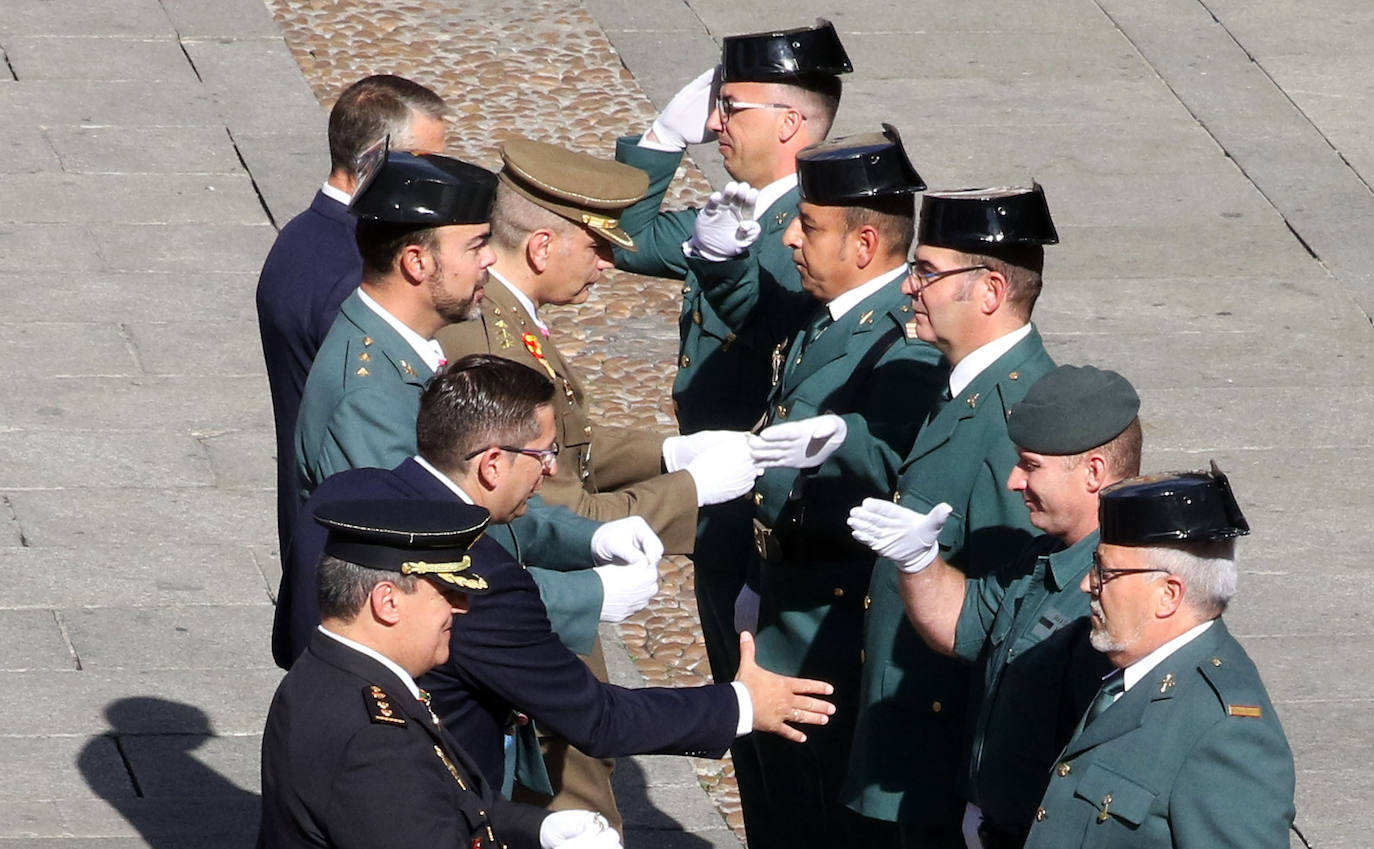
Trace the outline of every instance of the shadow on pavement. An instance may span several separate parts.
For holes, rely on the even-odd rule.
[[[207,757],[231,759],[237,755],[244,770],[256,769],[257,758],[248,738],[217,738],[206,713],[196,706],[150,697],[129,697],[110,703],[104,712],[111,728],[105,735],[91,739],[78,755],[77,765],[88,786],[118,812],[152,849],[183,849],[187,847],[253,847],[260,811],[260,795],[246,790],[204,762]],[[112,765],[111,739],[128,781],[109,781]],[[198,749],[210,749],[197,757]]]

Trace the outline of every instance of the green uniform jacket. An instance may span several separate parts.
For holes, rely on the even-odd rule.
[[[405,339],[362,301],[356,291],[345,300],[313,363],[304,391],[296,431],[297,469],[302,503],[321,481],[340,470],[365,467],[392,468],[416,453],[415,427],[422,391],[432,372]],[[572,650],[586,653],[595,634],[603,598],[600,580],[592,573],[562,575],[556,573],[590,568],[590,539],[599,524],[533,498],[525,515],[514,520],[510,526],[520,538],[520,551],[509,533],[492,534],[514,556],[542,568],[531,571],[545,599],[554,629]]]
[[[681,245],[691,237],[698,210],[660,211],[664,197],[683,155],[637,147],[638,136],[618,139],[615,159],[646,171],[651,179],[647,195],[623,213],[620,225],[633,237],[638,251],[615,250],[616,267],[641,274],[684,280],[678,369],[672,391],[681,432],[690,433],[705,429],[747,430],[754,426],[763,412],[771,381],[771,356],[776,346],[787,341],[795,330],[771,321],[731,328],[703,296],[702,287],[711,285],[715,265],[724,273],[739,273],[724,266],[746,263],[762,297],[804,297],[790,249],[781,243],[781,235],[796,213],[799,192],[793,188],[760,214],[761,236],[743,257],[726,263],[688,262]]]
[[[552,379],[556,387],[554,406],[558,441],[561,447],[556,474],[544,481],[540,492],[546,502],[564,506],[581,515],[603,522],[634,515],[642,515],[660,537],[668,554],[688,554],[693,550],[697,520],[697,491],[691,475],[683,470],[663,475],[662,460],[663,435],[649,430],[591,425],[584,385],[576,369],[565,360],[552,338],[546,338],[507,286],[495,280],[486,287],[481,318],[444,327],[437,336],[450,362],[472,353],[495,354],[521,363]]]
[[[848,430],[842,446],[814,470],[769,469],[755,482],[755,517],[774,532],[782,550],[782,561],[762,564],[763,602],[768,615],[761,616],[758,648],[761,665],[790,676],[839,667],[851,678],[860,645],[860,606],[874,558],[872,552],[852,539],[847,526],[848,511],[866,497],[887,495],[896,479],[897,468],[948,377],[939,350],[906,332],[912,307],[897,278],[857,304],[808,344],[809,326],[796,334],[769,399],[766,421],[769,425],[831,413],[842,416]],[[819,634],[835,606],[850,608],[856,614],[849,630]],[[817,317],[828,316],[824,306],[813,306]],[[884,345],[876,359],[870,351]],[[819,667],[815,662],[823,656],[829,660]]]
[[[1173,849],[1287,849],[1294,812],[1294,767],[1290,748],[1255,666],[1219,618],[1209,629],[1169,656],[1070,741],[1051,773],[1042,805],[1034,816],[1026,849],[1082,847]]]
[[[848,806],[868,817],[917,825],[945,823],[962,803],[956,791],[956,777],[964,755],[962,743],[968,688],[968,665],[936,653],[924,643],[906,617],[898,589],[896,564],[880,557],[873,570],[865,626],[861,705],[843,796]],[[1005,482],[1018,457],[1005,431],[1008,412],[1040,377],[1055,366],[1033,327],[1030,334],[978,375],[956,398],[946,403],[922,429],[900,472],[894,500],[922,513],[943,501],[954,507],[940,538],[943,559],[975,577],[991,566],[1008,563],[1032,539],[1032,527],[1021,496],[1006,489]]]
[[[1105,656],[1092,649],[1087,639],[1090,626],[1088,597],[1078,586],[1090,567],[1099,536],[1096,530],[1070,547],[1048,534],[1037,538],[1015,561],[980,579],[967,579],[964,606],[958,621],[954,649],[959,656],[974,663],[969,713],[971,719],[967,766],[960,785],[965,798],[979,806],[985,819],[1008,830],[1026,828],[1044,791],[1049,771],[1097,692],[1103,676],[1113,668]]]

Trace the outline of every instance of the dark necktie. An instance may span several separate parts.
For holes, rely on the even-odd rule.
[[[1104,684],[1086,712],[1084,719],[1084,729],[1088,727],[1115,702],[1118,696],[1124,692],[1124,674],[1116,671]]]

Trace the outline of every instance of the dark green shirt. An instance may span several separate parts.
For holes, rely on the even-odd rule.
[[[980,807],[986,820],[1006,828],[1028,828],[1047,782],[1049,771],[1111,665],[1088,645],[1088,596],[1078,588],[1089,568],[1100,535],[1095,531],[1069,548],[1049,534],[1035,539],[1014,562],[982,578],[967,580],[964,606],[958,621],[954,649],[959,656],[975,663],[971,687],[968,767],[961,776],[961,790],[967,799]]]

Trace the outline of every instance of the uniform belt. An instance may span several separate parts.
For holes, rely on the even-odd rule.
[[[775,565],[785,561],[792,565],[801,566],[843,560],[871,560],[872,552],[846,535],[836,538],[803,533],[787,528],[781,530],[769,527],[756,518],[754,522],[754,539],[756,552],[765,563]]]
[[[985,820],[978,825],[978,835],[983,849],[1023,849],[1028,837],[1029,829],[1018,829],[1001,827]]]

